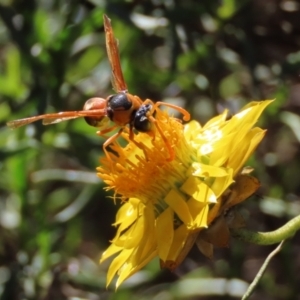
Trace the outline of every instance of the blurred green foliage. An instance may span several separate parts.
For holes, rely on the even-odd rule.
[[[230,249],[217,249],[214,262],[209,262],[194,250],[174,274],[159,270],[158,261],[152,262],[115,292],[105,287],[105,279],[108,262],[98,266],[99,255],[107,246],[114,233],[112,225],[117,208],[109,198],[95,172],[102,149],[103,139],[95,135],[95,130],[79,119],[46,127],[38,123],[12,131],[4,125],[9,120],[51,112],[81,109],[86,99],[93,96],[106,97],[113,93],[110,81],[110,70],[106,53],[102,17],[105,12],[111,19],[115,34],[119,41],[123,70],[130,92],[146,99],[169,101],[187,108],[195,119],[204,122],[225,108],[234,113],[248,101],[276,98],[276,102],[264,114],[261,125],[268,129],[266,137],[249,164],[255,167],[255,174],[262,182],[261,197],[255,196],[240,207],[250,229],[273,230],[300,212],[299,198],[300,190],[298,173],[300,168],[299,150],[300,94],[299,76],[300,64],[300,6],[298,1],[206,0],[199,1],[159,0],[146,1],[70,0],[0,0],[0,119],[1,123],[0,148],[1,163],[0,204],[0,299],[154,299],[225,299],[240,298],[246,283],[251,281],[272,247],[246,245],[234,240]],[[252,299],[297,299],[299,295],[299,236],[284,245],[282,253],[275,259]]]

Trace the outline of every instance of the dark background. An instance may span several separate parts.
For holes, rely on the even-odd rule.
[[[6,121],[44,113],[81,109],[86,99],[95,96],[107,97],[113,92],[110,81],[110,70],[106,53],[102,17],[105,12],[111,19],[115,34],[119,40],[122,66],[130,92],[146,99],[169,101],[184,107],[198,120],[203,123],[227,107],[233,114],[251,100],[277,99],[263,114],[259,126],[268,129],[267,135],[248,164],[255,168],[254,174],[263,184],[258,194],[242,204],[239,209],[246,220],[248,228],[264,231],[274,230],[299,213],[300,175],[299,141],[300,137],[300,1],[266,0],[182,1],[176,0],[126,1],[93,0],[87,1],[45,0],[35,1],[0,0],[0,120],[1,124],[0,149],[0,299],[92,299],[240,299],[246,283],[251,282],[265,259],[275,246],[261,246],[246,244],[233,239],[229,249],[216,249],[214,261],[209,261],[194,248],[182,265],[173,273],[161,271],[157,259],[125,283],[115,293],[113,285],[106,290],[105,280],[108,263],[98,264],[99,257],[115,233],[112,224],[117,209],[95,172],[102,150],[103,139],[95,135],[95,128],[89,127],[82,118],[46,127],[39,122],[13,131],[5,126]],[[300,261],[299,234],[286,242],[283,249],[271,263],[251,299],[300,299],[299,276]]]

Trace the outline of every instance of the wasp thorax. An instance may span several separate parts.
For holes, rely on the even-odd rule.
[[[124,111],[129,110],[132,106],[132,101],[129,100],[126,93],[122,92],[114,95],[111,95],[108,99],[108,107],[109,107],[114,111]]]
[[[131,99],[129,99],[127,93],[123,92],[120,92],[120,93],[109,96],[107,102],[107,114],[110,119],[111,120],[120,126],[123,126],[130,123],[131,116],[132,112],[133,112],[132,107],[133,104]]]
[[[95,111],[95,116],[92,116],[84,117],[85,121],[90,125],[94,127],[102,127],[103,125],[103,119],[107,119],[106,112],[105,113],[107,103],[106,99],[102,98],[95,97],[87,100],[84,105],[83,110],[99,110],[99,112]]]

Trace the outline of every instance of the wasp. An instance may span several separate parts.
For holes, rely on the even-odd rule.
[[[106,99],[97,97],[91,98],[86,101],[82,110],[76,111],[66,111],[62,112],[45,114],[16,120],[7,122],[7,126],[14,129],[42,119],[44,125],[48,125],[75,118],[84,117],[88,124],[95,127],[103,128],[103,124],[107,124],[109,120],[114,124],[111,126],[97,131],[98,135],[102,136],[118,128],[120,129],[103,143],[103,149],[107,157],[111,160],[107,147],[115,141],[121,135],[123,131],[129,129],[129,139],[134,141],[134,131],[147,133],[155,139],[155,128],[157,129],[162,138],[165,143],[169,153],[169,161],[174,159],[174,152],[155,118],[155,112],[159,106],[164,105],[175,109],[183,114],[183,119],[187,122],[190,118],[189,113],[181,107],[167,103],[159,102],[154,103],[150,98],[143,101],[137,96],[129,93],[124,78],[121,66],[117,40],[115,39],[110,19],[104,14],[104,24],[106,47],[107,52],[112,74],[112,83],[114,90],[118,93],[108,96]]]

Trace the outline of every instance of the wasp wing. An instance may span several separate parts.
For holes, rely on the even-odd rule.
[[[65,121],[72,119],[74,119],[79,117],[81,117],[77,115],[75,116],[66,117],[62,117],[48,118],[48,117],[43,119],[42,123],[44,124],[42,125],[48,125],[55,124],[60,122]]]
[[[98,118],[103,117],[107,117],[106,110],[107,109],[95,109],[93,110],[71,111],[63,112],[48,114],[40,115],[32,117],[20,119],[12,121],[7,122],[7,127],[14,129],[35,122],[39,120],[43,120],[43,125],[48,125],[58,123],[64,121],[81,117],[93,117]]]
[[[118,43],[114,36],[114,35],[110,20],[105,14],[104,16],[104,24],[106,43],[106,47],[108,56],[112,71],[112,83],[113,87],[116,92],[126,92],[128,91],[127,86],[125,82],[121,66],[118,47]]]

